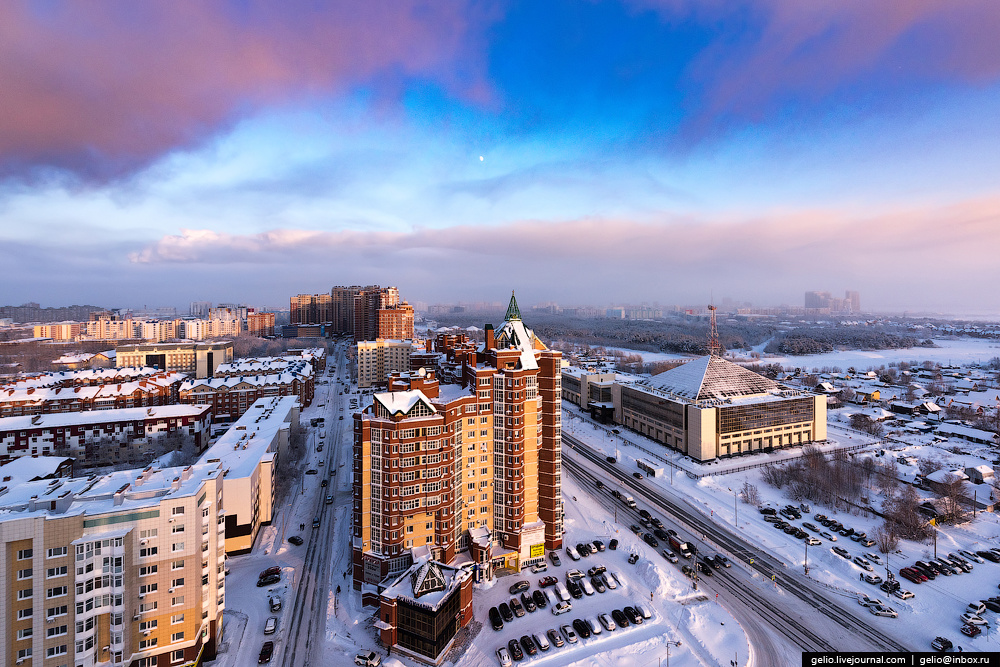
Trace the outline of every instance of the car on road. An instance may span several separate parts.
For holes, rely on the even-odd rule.
[[[634,524],[630,526],[630,529],[634,534],[639,535],[642,533],[642,528],[638,525],[634,525]]]
[[[509,594],[514,595],[527,590],[530,588],[530,582],[526,580],[519,580],[509,587]]]
[[[890,617],[894,618],[898,616],[898,613],[893,609],[884,605],[878,604],[869,606],[869,610],[873,615],[885,617]]]
[[[305,474],[310,475],[317,475],[318,473],[318,471],[314,469],[308,469]]]
[[[572,604],[567,601],[561,601],[555,605],[552,610],[552,615],[560,615],[568,612],[572,610]]]
[[[558,581],[557,577],[551,576],[546,576],[538,581],[538,586],[541,588],[545,588],[550,586],[554,586]]]
[[[587,639],[591,636],[591,632],[589,624],[585,620],[577,618],[572,621],[572,626],[581,639]]]
[[[876,598],[872,598],[866,594],[859,594],[857,597],[857,601],[861,606],[868,607],[875,604],[882,604],[882,601]]]
[[[556,647],[560,648],[566,644],[562,636],[557,629],[549,629],[546,633],[551,644]]]
[[[845,549],[841,547],[832,547],[832,551],[838,555],[846,559],[850,560],[851,556],[849,552]]]
[[[557,567],[561,565],[561,560],[559,556],[555,551],[549,552],[549,557],[553,565]]]
[[[265,641],[263,644],[258,657],[258,664],[270,663],[273,653],[274,645],[273,641]]]
[[[702,558],[703,563],[709,567],[715,569],[721,569],[721,564],[717,562],[713,556],[703,555]]]
[[[539,573],[546,572],[548,568],[546,563],[543,562],[536,564],[531,568],[531,572],[535,574]]]
[[[320,524],[320,519],[319,517],[315,517],[312,523],[312,526],[315,530],[315,528],[319,528]]]
[[[276,630],[277,624],[277,617],[272,616],[267,618],[263,631],[265,635],[273,634]]]
[[[655,537],[649,533],[644,533],[642,537],[645,542],[649,545],[655,548],[659,546],[659,544]]]
[[[362,667],[378,667],[381,663],[381,655],[373,651],[369,651],[356,654],[354,661],[355,665]]]
[[[502,630],[504,626],[503,620],[497,607],[490,607],[488,614],[493,630],[498,631]]]
[[[610,456],[606,456],[606,461],[610,463],[615,463],[617,462],[615,458],[615,457]]]
[[[258,580],[257,585],[259,587],[263,587],[272,585],[278,583],[280,580],[280,575],[276,574],[270,574]]]
[[[507,647],[512,657],[515,661],[519,661],[523,659],[524,655],[521,647],[517,639],[511,639],[508,643]]]
[[[696,570],[701,573],[707,576],[713,576],[712,568],[701,561],[696,561]]]
[[[328,505],[333,503],[334,499],[333,495],[328,494],[326,497],[325,502]]]
[[[571,626],[567,624],[565,624],[560,627],[560,629],[565,638],[568,643],[573,644],[577,643],[579,641],[577,635]]]
[[[939,636],[931,642],[931,647],[938,651],[945,651],[949,650],[953,647],[953,643],[949,639]]]
[[[506,601],[497,606],[502,618],[506,622],[512,622],[514,619],[514,615]]]
[[[967,624],[976,625],[988,625],[988,622],[980,616],[969,612],[965,612],[960,616],[960,620]]]
[[[667,541],[669,538],[668,534],[661,529],[657,528],[653,532],[654,536],[660,540]]]
[[[329,480],[327,479],[323,479],[321,482],[321,487],[327,487],[328,485]]]
[[[500,667],[512,667],[512,660],[509,652],[506,647],[500,647],[496,652],[497,657]]]
[[[882,583],[882,578],[878,575],[871,574],[867,573],[861,573],[860,580],[873,585],[878,585]]]
[[[639,480],[643,479],[643,477],[642,473],[637,472],[633,472],[632,474],[634,478],[638,479]]]
[[[673,552],[664,548],[661,552],[664,557],[671,563],[677,563],[679,559],[677,555]]]

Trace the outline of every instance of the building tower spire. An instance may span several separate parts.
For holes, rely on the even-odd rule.
[[[710,325],[708,346],[710,355],[716,357],[720,357],[722,353],[721,345],[719,341],[717,326],[716,312],[717,308],[714,304],[710,304],[708,308],[710,312]]]
[[[514,292],[512,289],[512,294],[506,314],[505,319],[506,321],[521,320],[521,314],[515,298]]]

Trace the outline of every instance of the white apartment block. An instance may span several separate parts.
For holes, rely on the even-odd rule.
[[[410,356],[415,348],[412,340],[377,339],[373,341],[358,341],[357,346],[357,368],[358,386],[364,388],[386,384],[389,373],[410,371]]]

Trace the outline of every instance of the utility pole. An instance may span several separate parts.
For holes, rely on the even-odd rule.
[[[809,546],[808,542],[804,542],[805,551],[804,558],[804,574],[808,576],[808,546]]]

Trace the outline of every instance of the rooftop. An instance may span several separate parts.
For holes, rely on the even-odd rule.
[[[649,386],[685,398],[696,401],[761,395],[781,390],[777,383],[757,373],[717,356],[706,355],[652,377],[649,381]]]
[[[149,407],[96,410],[77,412],[51,413],[0,418],[0,432],[7,431],[66,427],[86,424],[131,421],[143,421],[151,419],[198,417],[212,410],[210,405],[179,404]]]
[[[298,398],[293,396],[258,399],[202,456],[201,462],[217,462],[229,477],[238,478],[250,476],[264,458],[276,449],[276,442],[279,431],[289,427],[292,410],[298,406]]]

